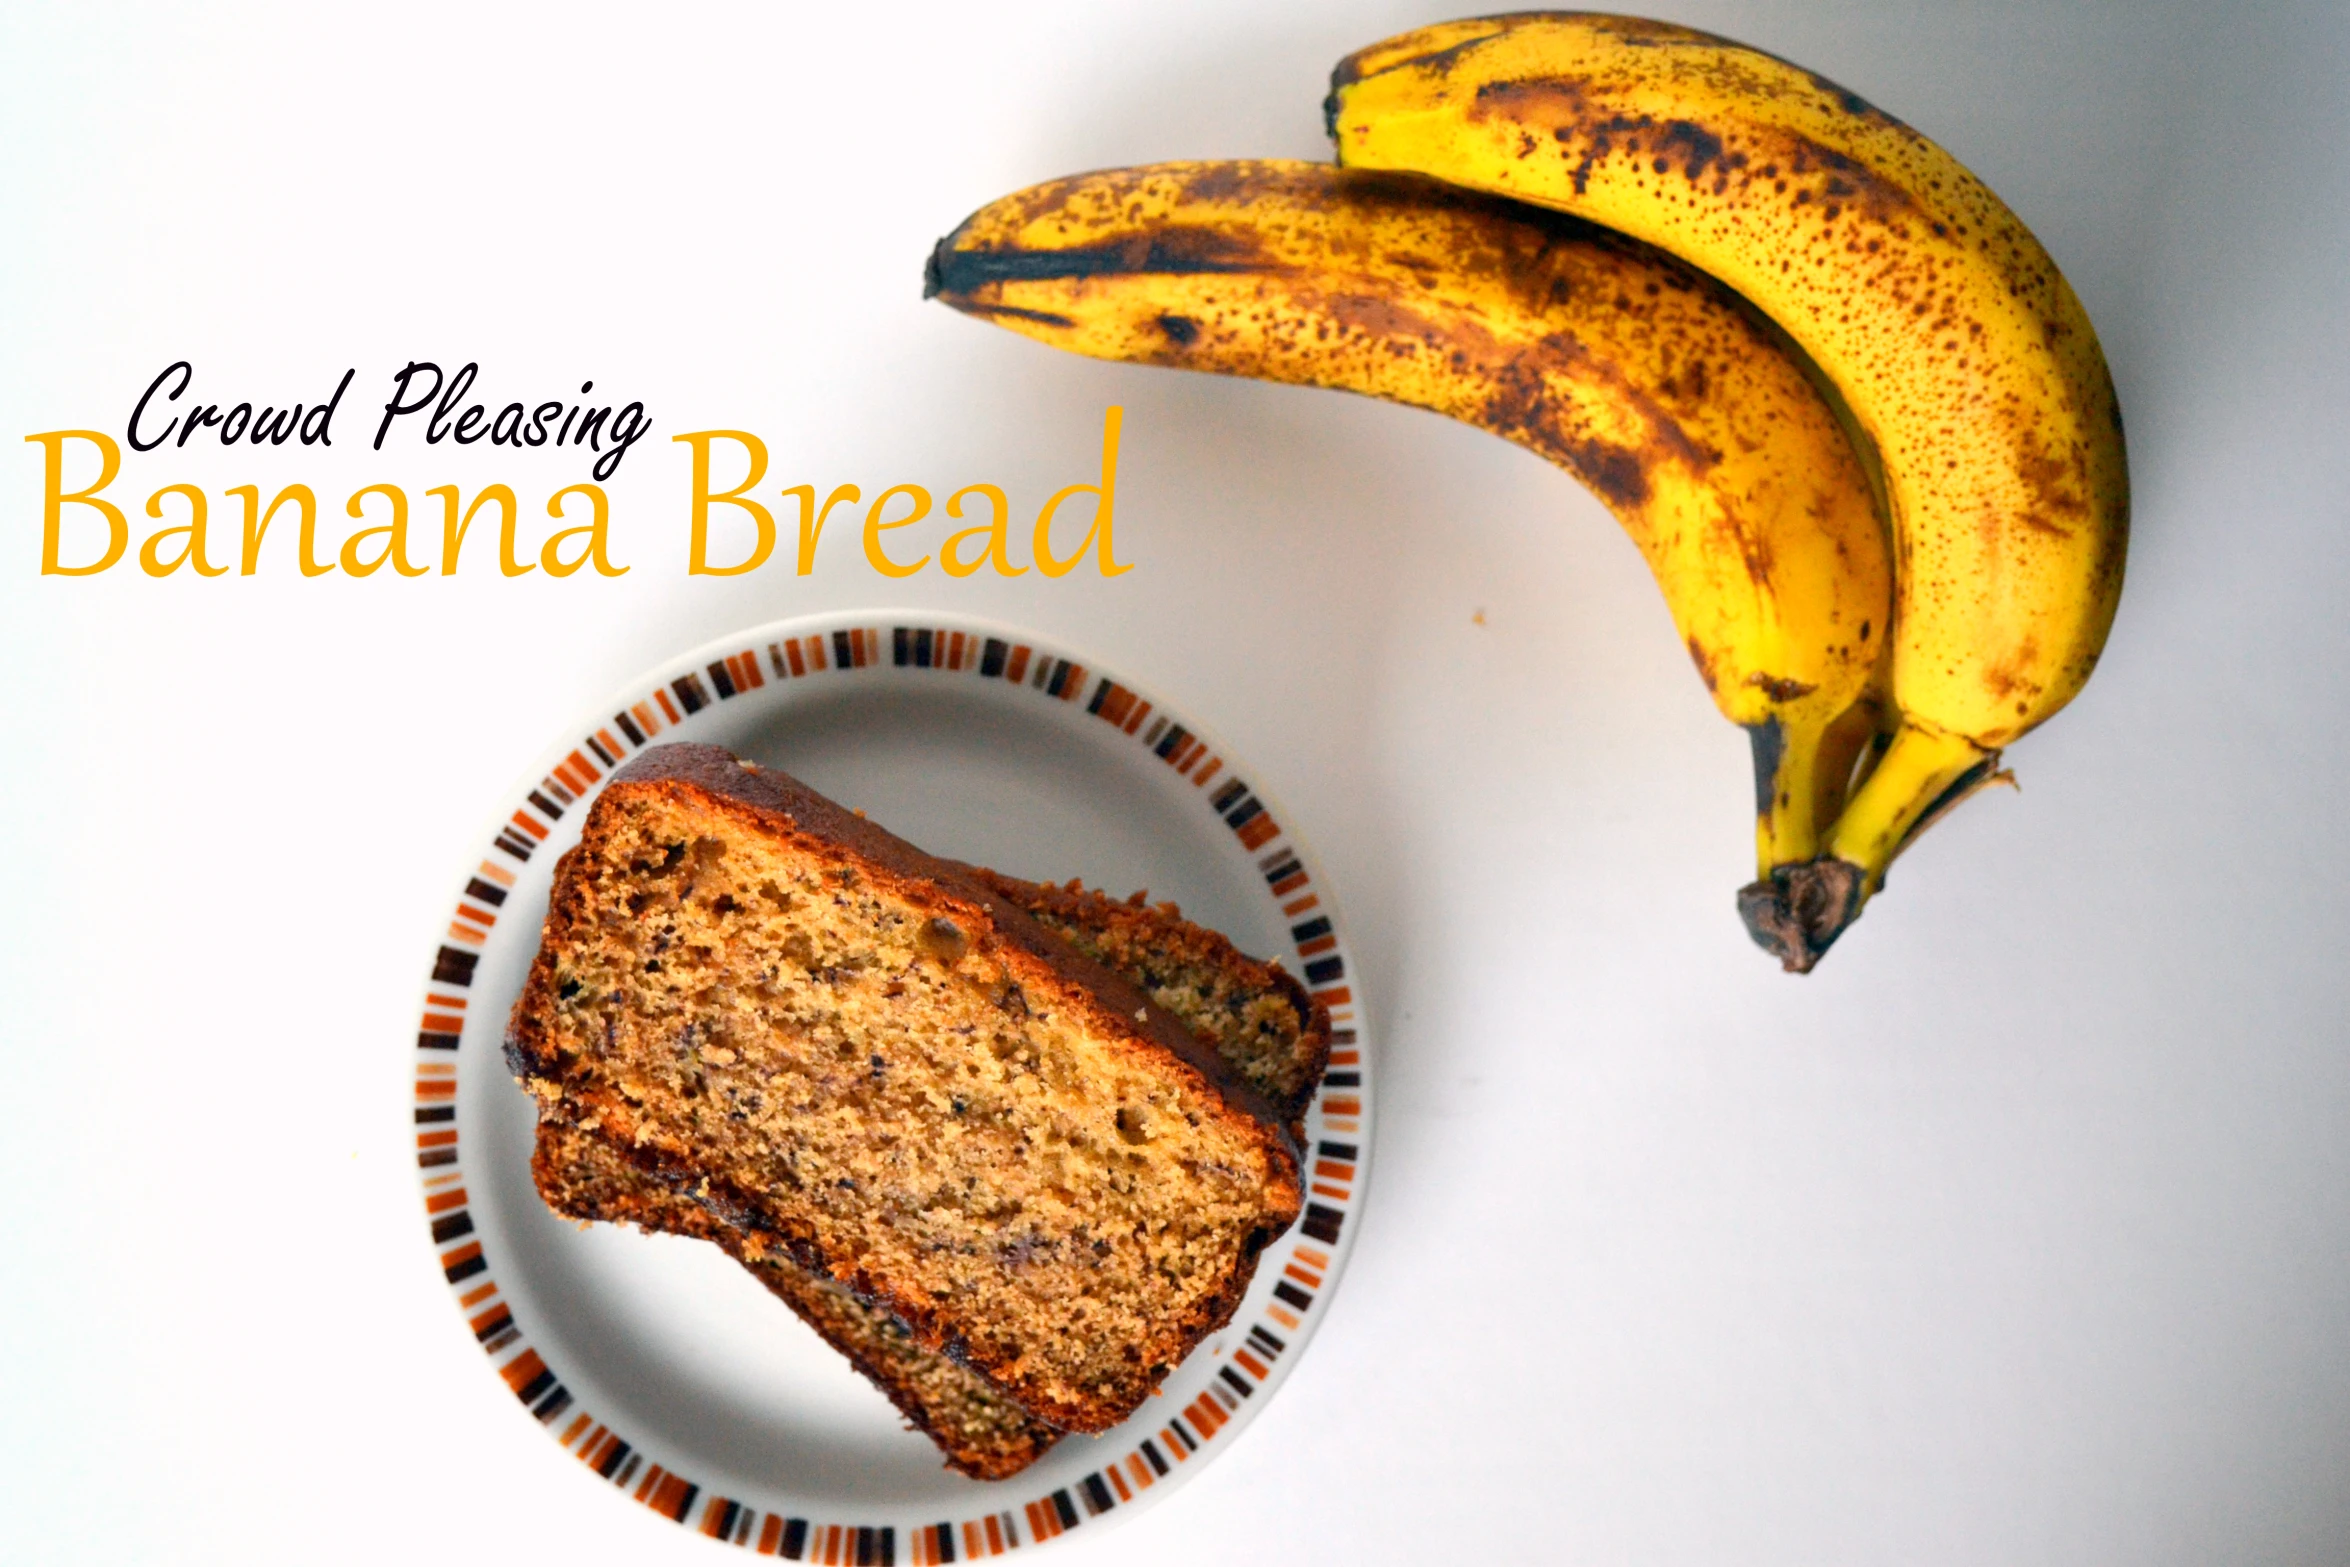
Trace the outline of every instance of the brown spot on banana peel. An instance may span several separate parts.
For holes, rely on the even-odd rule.
[[[1558,441],[1563,463],[1618,515],[1637,511],[1647,503],[1651,490],[1647,469],[1654,456],[1649,448],[1631,449],[1595,439]]]
[[[1767,536],[1747,526],[1738,509],[1726,507],[1712,527],[1723,537],[1722,553],[1736,553],[1751,583],[1767,596],[1773,591],[1774,552]]]
[[[1486,366],[1493,389],[1476,420],[1483,428],[1534,450],[1575,475],[1638,534],[1635,518],[1651,496],[1650,469],[1659,462],[1677,462],[1702,475],[1715,460],[1695,444],[1653,397],[1562,333],[1544,340],[1542,348],[1586,382],[1611,384],[1620,405],[1637,412],[1645,436],[1636,448],[1577,434],[1566,427],[1552,398],[1542,366],[1459,322],[1440,329],[1390,301],[1340,297],[1325,301],[1330,313],[1380,337],[1412,336],[1434,347],[1448,348]]]
[[[1239,202],[1265,187],[1267,182],[1256,172],[1260,165],[1243,161],[1213,161],[1201,164],[1178,184],[1179,200],[1183,202],[1214,205]]]
[[[1811,694],[1818,689],[1817,684],[1809,684],[1791,678],[1773,677],[1764,672],[1758,671],[1748,676],[1745,682],[1747,686],[1761,690],[1773,701],[1782,704],[1791,703]]]
[[[1710,693],[1718,690],[1717,677],[1713,657],[1693,633],[1686,638],[1685,646],[1702,680]]]
[[[1909,192],[1873,169],[1801,133],[1782,127],[1745,126],[1735,141],[1698,120],[1598,112],[1594,105],[1606,97],[1607,84],[1564,77],[1484,81],[1476,87],[1468,113],[1475,119],[1502,118],[1548,135],[1550,147],[1573,164],[1569,177],[1579,193],[1599,163],[1617,157],[1642,159],[1651,174],[1678,174],[1691,185],[1710,184],[1717,195],[1759,185],[1773,202],[1816,209],[1827,224],[1848,216],[1895,231],[1921,211]],[[1326,112],[1341,164],[1347,151],[1337,136],[1338,91],[1352,81],[1336,79]],[[1723,41],[1696,36],[1709,48]]]
[[[2039,645],[2035,638],[2027,636],[2008,658],[1987,665],[1980,674],[1985,688],[1997,701],[2019,701],[2023,704],[2019,711],[2026,710],[2044,688],[2043,682],[2033,673],[2039,663]]]
[[[1787,61],[1780,61],[1794,69],[1803,70],[1803,74],[1822,95],[1831,98],[1848,115],[1878,124],[1908,130],[1907,125],[1860,96],[1824,77]]]
[[[1666,172],[1676,154],[1682,161],[1682,171],[1691,185],[1698,183],[1709,164],[1721,164],[1725,170],[1734,166],[1725,161],[1725,151],[1722,139],[1695,121],[1677,119],[1664,122],[1655,140],[1657,172]]]
[[[1457,350],[1469,354],[1476,362],[1486,363],[1515,357],[1489,336],[1480,335],[1477,341],[1466,340],[1461,324],[1441,326],[1394,297],[1347,291],[1317,292],[1314,297],[1320,313],[1339,326],[1369,337],[1391,341],[1409,338],[1438,351]]]
[[[2067,460],[2041,451],[2020,451],[2015,462],[2016,473],[2032,494],[2034,504],[2017,511],[2014,520],[2032,531],[2059,538],[2071,538],[2077,525],[2089,516],[2090,509],[2081,492],[2086,482],[2085,465],[2079,458]],[[2054,521],[2053,517],[2064,517],[2067,522]]]
[[[1284,269],[1236,237],[1210,229],[1166,226],[1110,243],[1054,249],[958,249],[953,234],[938,241],[925,268],[924,298],[942,297],[954,305],[993,284],[1147,274],[1276,273]]]
[[[1699,447],[1655,397],[1564,334],[1555,334],[1542,342],[1543,352],[1582,383],[1610,385],[1618,405],[1636,414],[1644,436],[1636,447],[1574,433],[1567,427],[1553,401],[1543,366],[1487,340],[1480,358],[1491,364],[1492,391],[1476,420],[1483,428],[1532,449],[1575,475],[1639,537],[1645,532],[1637,517],[1652,495],[1651,472],[1659,464],[1676,463],[1701,476],[1716,464],[1718,456]],[[1457,326],[1447,335],[1457,342],[1471,335]],[[1742,554],[1751,553],[1742,529],[1739,544]]]
[[[1774,812],[1779,791],[1779,773],[1785,757],[1785,730],[1775,715],[1745,727],[1751,744],[1756,800],[1756,811],[1759,818],[1768,819]]]

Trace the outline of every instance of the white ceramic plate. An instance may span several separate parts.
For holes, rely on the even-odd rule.
[[[1272,1396],[1312,1336],[1350,1249],[1370,1168],[1370,1052],[1338,911],[1294,823],[1231,752],[1145,690],[1033,635],[965,618],[870,612],[781,622],[712,643],[654,671],[562,734],[469,859],[422,1003],[415,1092],[419,1169],[438,1257],[460,1309],[520,1404],[600,1479],[695,1531],[758,1553],[828,1563],[935,1563],[1001,1554],[1121,1519],[1201,1470]],[[527,1175],[534,1113],[501,1059],[500,1033],[536,947],[553,865],[609,774],[646,744],[709,741],[793,774],[931,851],[1044,881],[1075,877],[1119,895],[1144,887],[1258,956],[1277,956],[1331,1007],[1335,1030],[1331,1072],[1307,1119],[1308,1206],[1300,1223],[1268,1250],[1233,1321],[1194,1352],[1132,1421],[1097,1438],[1069,1437],[1016,1478],[984,1484],[943,1469],[938,1451],[789,1310],[711,1245],[609,1225],[577,1226],[544,1208]]]

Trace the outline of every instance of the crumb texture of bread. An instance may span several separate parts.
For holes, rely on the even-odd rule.
[[[1174,903],[1149,904],[1142,893],[1121,901],[1072,881],[1064,885],[1039,884],[980,868],[973,874],[1086,956],[1125,977],[1211,1044],[1294,1125],[1301,1120],[1328,1065],[1331,1032],[1328,1014],[1293,976],[1274,964],[1245,956],[1224,935],[1186,920]]]
[[[542,1120],[532,1169],[543,1197],[555,1210],[576,1218],[628,1223],[717,1243],[845,1357],[939,1448],[950,1468],[983,1481],[1009,1478],[1040,1458],[1061,1436],[964,1365],[920,1345],[901,1321],[777,1252],[750,1259],[741,1230],[636,1166],[595,1132]],[[1122,975],[1215,1046],[1224,1058],[1296,1123],[1327,1065],[1330,1043],[1328,1014],[1280,967],[1244,956],[1224,937],[1184,919],[1173,904],[1146,905],[1142,895],[1119,901],[1075,883],[1057,887],[978,869],[977,877],[1083,953]]]
[[[923,1348],[895,1315],[858,1300],[848,1289],[778,1253],[750,1256],[744,1233],[689,1197],[667,1189],[597,1134],[581,1128],[542,1122],[533,1156],[533,1180],[557,1211],[573,1217],[627,1223],[715,1243],[728,1251],[749,1273],[790,1307],[889,1397],[909,1422],[933,1440],[951,1467],[978,1480],[1002,1480],[1028,1467],[1059,1441],[1062,1432],[1037,1420],[979,1375],[942,1354]]]
[[[1105,1430],[1133,1410],[1196,1342],[1231,1316],[1262,1248],[1297,1214],[1297,1152],[1277,1112],[1170,1016],[1121,980],[1074,956],[998,894],[778,775],[746,768],[712,747],[662,747],[624,768],[594,804],[580,844],[559,864],[544,937],[509,1034],[509,1056],[548,1120],[585,1127],[728,1221],[752,1261],[780,1252],[896,1315],[922,1348],[949,1350],[1043,1421],[1071,1430]]]

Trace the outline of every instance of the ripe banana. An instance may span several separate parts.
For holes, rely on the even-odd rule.
[[[1888,863],[1927,820],[1994,775],[2000,749],[2063,707],[2089,676],[2111,623],[2124,567],[2129,492],[2118,403],[2098,342],[2080,303],[2024,224],[1953,157],[1912,129],[1821,78],[1755,50],[1677,26],[1607,15],[1532,13],[1432,26],[1363,50],[1339,64],[1325,113],[1343,165],[1412,172],[1576,214],[1660,246],[1724,281],[1782,326],[1836,385],[1881,458],[1898,560],[1891,688],[1901,726],[1828,835],[1821,859],[1746,890],[1740,903],[1758,940],[1796,969],[1808,968],[1882,883]]]
[[[1811,858],[1875,729],[1882,694],[1871,687],[1892,606],[1888,546],[1868,474],[1829,404],[1785,340],[1712,280],[1651,249],[1569,218],[1420,181],[1288,161],[1174,163],[1056,180],[991,203],[936,246],[925,293],[1010,329],[1085,355],[1356,391],[1447,414],[1502,436],[1573,472],[1607,505],[1640,547],[1717,707],[1750,733],[1757,777],[1758,858],[1763,876]]]

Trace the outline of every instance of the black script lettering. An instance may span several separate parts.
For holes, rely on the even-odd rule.
[[[379,451],[394,418],[417,412],[429,405],[443,385],[443,377],[438,364],[412,361],[395,376],[396,383],[392,398],[384,406],[384,414],[371,448]],[[431,387],[410,401],[407,396],[410,385],[419,374],[429,372],[433,378]]]
[[[426,438],[428,444],[438,444],[447,433],[442,427],[448,420],[451,409],[457,405],[478,375],[478,362],[468,362],[451,379],[446,390],[439,398],[427,425]]]
[[[305,445],[331,445],[330,425],[341,398],[356,373],[354,368],[346,370],[333,395],[326,403],[313,408],[300,422],[300,442]]]
[[[147,388],[134,408],[127,431],[127,438],[133,449],[142,452],[152,450],[168,438],[177,422],[176,416],[151,440],[141,440],[140,425],[150,401],[167,380],[177,373],[179,377],[178,385],[167,394],[167,401],[176,401],[186,390],[192,380],[192,363],[183,359],[166,367]]]

